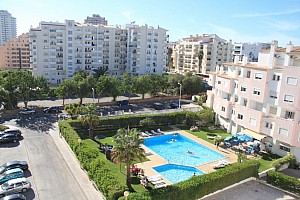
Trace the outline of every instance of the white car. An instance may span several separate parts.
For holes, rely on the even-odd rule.
[[[7,196],[5,195],[12,194],[22,192],[26,192],[27,190],[31,188],[31,183],[25,178],[17,178],[8,181],[4,183],[0,186],[0,197]]]
[[[20,113],[20,114],[24,115],[28,115],[36,113],[36,110],[34,109],[29,108],[25,108],[21,110]]]

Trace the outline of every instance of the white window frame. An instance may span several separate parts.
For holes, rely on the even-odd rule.
[[[290,152],[291,150],[291,148],[285,145],[280,143],[279,145],[279,149],[283,151]]]
[[[278,134],[283,136],[288,137],[289,135],[289,130],[284,128],[279,128]]]
[[[298,81],[298,79],[294,77],[288,77],[286,78],[286,82],[288,85],[292,85],[296,86]]]
[[[253,93],[254,95],[258,95],[259,96],[261,92],[261,89],[257,88],[254,88]]]
[[[249,120],[249,124],[255,126],[256,126],[257,120],[253,118],[250,117]]]
[[[286,94],[284,96],[284,102],[293,103],[294,103],[295,98],[294,100],[295,97],[292,95]]]
[[[255,75],[255,79],[257,80],[261,80],[263,76],[262,72],[256,72]]]
[[[241,92],[246,92],[247,88],[243,86],[241,86]],[[242,90],[243,89],[245,90]]]

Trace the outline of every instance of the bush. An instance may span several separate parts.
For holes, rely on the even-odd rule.
[[[287,154],[287,155],[273,162],[273,164],[272,164],[276,171],[283,165],[288,163],[294,165],[296,162],[296,157],[292,154]]]
[[[4,130],[8,129],[8,127],[4,125],[0,125],[0,131],[4,131]]]
[[[291,192],[300,194],[300,182],[297,178],[291,177],[282,173],[274,171],[268,171],[267,174],[267,183],[271,184],[278,187]]]
[[[133,193],[129,195],[128,200],[148,200],[152,199],[155,200],[159,199],[168,200],[198,199],[204,196],[243,180],[250,177],[257,177],[258,175],[259,162],[254,160],[241,163],[236,163],[232,165],[212,173],[194,177],[188,180],[172,185],[162,188],[152,190],[147,192],[139,193]],[[122,196],[120,199],[124,199]]]

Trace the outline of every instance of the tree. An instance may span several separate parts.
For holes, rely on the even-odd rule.
[[[75,94],[77,87],[76,89],[76,84],[74,80],[72,79],[66,79],[68,80],[64,80],[55,91],[56,95],[60,98],[63,99],[63,105],[64,107],[65,99],[70,97],[70,96]]]
[[[142,120],[140,120],[140,125],[144,127],[145,128],[149,128],[154,126],[155,124],[154,120],[151,118],[147,117]]]
[[[213,121],[214,113],[212,109],[207,107],[203,107],[203,109],[198,113],[199,117],[200,121],[201,120],[203,124],[207,124]]]
[[[113,97],[113,101],[116,101],[117,96],[119,96],[121,92],[120,91],[120,86],[119,88],[120,83],[118,79],[119,78],[106,76],[101,76],[98,81],[96,87],[98,92],[103,96],[109,97]]]
[[[204,91],[204,86],[201,78],[197,76],[194,76],[190,73],[189,73],[185,75],[183,80],[182,83],[182,92],[185,94],[189,95],[198,94],[203,91]]]
[[[92,92],[92,88],[95,87],[96,83],[96,82],[93,76],[92,75],[84,76],[87,74],[83,73],[78,73],[72,78],[75,80],[77,88],[76,91],[76,96],[81,99],[80,100],[79,104],[82,104],[84,98],[88,97]]]
[[[135,84],[134,84],[136,81],[137,77],[133,76],[129,73],[128,72],[123,74],[121,83],[122,87],[122,92],[125,92],[123,93],[128,94],[128,99],[130,100],[131,95],[135,92],[135,86],[134,88]]]
[[[140,147],[142,143],[143,145],[143,140],[139,138],[138,133],[136,129],[131,129],[127,128],[129,129],[119,129],[116,135],[114,136],[115,144],[112,151],[111,156],[112,160],[117,163],[125,163],[126,165],[126,182],[127,186],[131,189],[131,174],[130,167],[131,163],[138,159],[139,160],[145,159],[144,149]]]
[[[151,80],[150,75],[143,75],[139,77],[138,77],[136,82],[135,83],[136,92],[142,95],[142,99],[144,99],[146,93],[150,91],[151,87]]]
[[[93,137],[93,129],[100,121],[98,116],[96,115],[97,111],[94,104],[89,104],[84,107],[83,108],[84,115],[80,117],[81,124],[88,125],[89,129],[89,138],[92,139]]]
[[[167,83],[163,82],[166,80],[162,78],[162,76],[155,74],[151,74],[150,77],[150,89],[149,93],[153,96],[155,96],[159,94],[159,92],[161,92],[164,87],[165,89],[165,84]]]
[[[206,101],[207,97],[207,95],[201,95],[199,99],[197,100],[197,104],[200,106],[202,106],[205,101]]]
[[[181,83],[183,82],[184,76],[181,74],[173,74],[168,76],[168,81],[169,89],[173,95],[175,94],[179,95],[179,86],[178,82]]]
[[[198,53],[197,58],[198,56],[198,68],[199,66],[198,70],[199,74],[202,70],[202,64],[203,54],[203,50],[200,50]]]
[[[91,70],[94,72],[94,77],[97,81],[98,80],[100,76],[104,76],[105,72],[109,71],[108,70],[108,67],[107,66],[105,67],[99,67],[99,69],[95,69]]]
[[[66,105],[64,108],[65,111],[70,115],[72,119],[76,119],[78,115],[82,112],[82,105],[76,103],[73,103]]]

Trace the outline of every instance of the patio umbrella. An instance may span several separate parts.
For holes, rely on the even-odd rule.
[[[250,146],[254,146],[254,142],[247,142],[246,144]]]
[[[225,138],[224,141],[228,141],[232,139],[233,137],[234,136],[229,136]]]
[[[245,135],[242,135],[238,136],[238,139],[243,142],[251,141],[252,139],[253,138],[249,136],[244,134]]]

